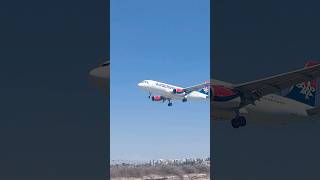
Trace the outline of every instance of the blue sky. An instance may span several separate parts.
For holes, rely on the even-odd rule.
[[[137,87],[137,83],[145,79],[151,79],[184,87],[194,85],[209,80],[210,46],[209,0],[196,1],[192,0],[151,0],[112,0],[111,5],[111,104],[110,110],[111,124],[111,159],[140,160],[167,158],[200,157],[209,156],[209,138],[210,131],[209,102],[195,102],[191,103],[173,102],[173,107],[168,107],[167,104],[152,102],[147,98],[148,94]]]

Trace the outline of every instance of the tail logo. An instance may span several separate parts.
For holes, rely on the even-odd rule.
[[[209,94],[209,86],[206,86],[201,89],[197,91],[199,92],[207,95]]]
[[[304,82],[296,85],[296,87],[300,88],[301,89],[300,93],[304,95],[305,95],[305,99],[307,100],[314,95],[312,94],[316,92],[315,84],[314,86],[310,81],[308,82]]]
[[[209,87],[207,86],[203,88],[204,92],[207,93],[209,92]]]

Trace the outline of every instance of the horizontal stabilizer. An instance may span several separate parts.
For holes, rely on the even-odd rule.
[[[310,116],[319,115],[320,113],[320,106],[318,107],[317,107],[307,110],[307,114]]]

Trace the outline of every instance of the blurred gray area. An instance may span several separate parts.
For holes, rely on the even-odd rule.
[[[109,109],[107,97],[99,92],[97,88],[91,85],[88,79],[88,72],[106,59],[109,55],[108,1],[97,0],[93,1],[48,1],[32,0],[30,1],[10,1],[2,2],[0,8],[0,20],[2,24],[0,31],[0,57],[1,61],[0,72],[0,106],[1,110],[0,117],[0,179],[17,180],[35,180],[40,179],[75,180],[105,180],[107,172],[108,146],[108,123]]]

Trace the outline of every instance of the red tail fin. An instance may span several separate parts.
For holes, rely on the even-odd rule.
[[[320,63],[315,60],[309,60],[305,65],[305,67],[311,67],[319,64]],[[312,87],[317,88],[317,82],[318,78],[315,79],[310,82]],[[306,81],[305,83],[307,83]]]
[[[305,64],[305,67],[311,67],[315,65],[318,65],[320,63],[315,60],[311,60],[309,61]]]

